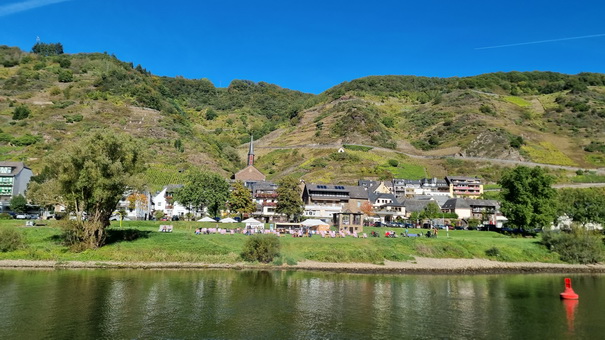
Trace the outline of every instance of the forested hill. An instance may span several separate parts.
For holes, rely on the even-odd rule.
[[[279,127],[299,120],[298,113],[315,104],[316,96],[262,82],[235,80],[226,88],[217,88],[209,80],[161,77],[151,74],[141,66],[119,60],[111,55],[101,53],[48,55],[24,52],[17,48],[0,46],[0,160],[24,160],[37,170],[40,159],[62,146],[68,140],[77,139],[88,130],[102,127],[133,134],[145,142],[151,151],[150,160],[155,163],[153,168],[161,170],[161,174],[152,174],[155,180],[169,182],[183,170],[191,165],[203,165],[227,175],[244,165],[235,149],[249,140],[251,133],[256,139]]]
[[[162,77],[153,75],[144,68],[103,53],[66,55],[53,44],[44,44],[32,54],[13,47],[0,46],[0,160],[25,160],[36,171],[41,165],[41,159],[55,151],[68,141],[75,141],[91,129],[104,128],[129,133],[141,139],[148,147],[152,166],[148,174],[150,181],[159,185],[178,181],[181,171],[193,165],[202,166],[228,175],[243,167],[244,144],[251,134],[259,140],[258,166],[272,178],[287,174],[295,174],[315,180],[333,181],[335,172],[348,181],[356,177],[386,177],[400,173],[383,164],[391,155],[358,161],[360,166],[347,168],[347,161],[332,157],[330,151],[306,150],[297,153],[267,149],[308,144],[335,145],[346,143],[366,144],[418,155],[455,155],[524,160],[587,167],[605,167],[605,75],[590,73],[571,75],[548,72],[522,72],[496,73],[464,78],[434,78],[407,76],[373,76],[342,83],[316,96],[262,82],[235,80],[226,88],[217,88],[209,80]],[[446,171],[464,171],[460,166],[453,167],[446,161],[428,164],[393,155],[403,164],[419,167],[424,175],[437,175]]]

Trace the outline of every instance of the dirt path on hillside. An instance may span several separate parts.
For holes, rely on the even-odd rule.
[[[540,163],[524,161],[476,157],[462,156],[455,154],[446,155],[446,154],[437,156],[422,154],[418,151],[417,153],[413,153],[374,146],[370,145],[356,144],[349,144],[358,146],[369,147],[376,150],[391,152],[405,155],[411,158],[424,159],[440,159],[448,157],[464,160],[482,162],[489,162],[507,165],[521,165],[533,167],[537,166],[554,169],[561,169],[570,171],[585,170],[593,171],[599,174],[605,174],[605,168],[591,168],[567,166]],[[255,146],[255,148],[262,149],[283,149],[306,148],[315,149],[338,148],[342,146],[342,144],[336,143],[330,144],[305,144],[285,146]]]

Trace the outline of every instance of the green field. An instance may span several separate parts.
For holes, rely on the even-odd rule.
[[[15,227],[26,236],[26,244],[24,248],[11,252],[0,253],[0,259],[50,260],[59,261],[100,261],[149,262],[197,262],[226,264],[242,262],[239,255],[248,236],[239,234],[233,235],[194,235],[195,227],[215,227],[215,223],[185,222],[169,222],[175,227],[172,233],[158,233],[158,227],[162,222],[151,222],[129,221],[124,223],[122,229],[116,224],[109,229],[110,240],[108,245],[98,249],[75,253],[61,244],[58,237],[61,232],[57,221],[52,221],[45,227],[23,227],[24,221],[0,221],[0,228]],[[445,231],[441,231],[438,238],[384,238],[385,228],[375,228],[367,227],[364,231],[369,234],[373,229],[382,236],[377,238],[322,238],[316,235],[310,238],[296,238],[285,236],[280,238],[282,249],[280,259],[275,260],[277,264],[286,263],[291,264],[305,260],[325,262],[358,262],[382,264],[385,260],[396,261],[412,260],[415,256],[441,258],[487,258],[501,261],[526,262],[530,261],[556,263],[560,262],[556,253],[549,252],[533,238],[515,238],[492,232],[466,231],[449,231],[449,237],[445,236]],[[487,256],[486,251],[497,247],[497,256]],[[241,224],[219,225],[220,227],[234,228],[243,226]],[[411,229],[410,233],[427,231],[420,229]],[[404,229],[394,229],[399,233]]]

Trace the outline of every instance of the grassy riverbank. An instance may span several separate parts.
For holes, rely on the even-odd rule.
[[[109,244],[101,248],[77,253],[72,252],[60,243],[59,236],[61,232],[57,221],[50,221],[46,227],[23,227],[24,221],[0,221],[0,228],[16,227],[25,237],[26,246],[16,251],[0,253],[0,260],[7,259],[66,261],[171,262],[198,262],[220,264],[231,264],[241,262],[240,253],[247,236],[239,234],[233,235],[194,235],[195,227],[215,227],[215,223],[185,222],[169,222],[175,227],[172,233],[158,233],[159,222],[124,221],[121,228],[115,222],[109,230]],[[384,238],[385,228],[366,228],[365,232],[378,231],[382,236],[378,238],[356,239],[351,237],[330,239],[317,236],[310,238],[296,238],[285,236],[280,238],[282,249],[280,258],[274,264],[288,263],[293,264],[306,260],[322,262],[343,263],[355,262],[381,264],[385,261],[406,261],[418,257],[469,259],[473,258],[512,262],[535,262],[560,263],[558,255],[547,250],[538,243],[539,239],[511,237],[491,232],[467,231],[450,231],[448,238],[442,230],[437,238]],[[243,226],[236,224],[226,225],[220,224],[222,228],[234,228]],[[396,228],[397,233],[404,230]]]

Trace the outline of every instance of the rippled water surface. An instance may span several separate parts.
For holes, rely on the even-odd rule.
[[[470,276],[369,275],[297,272],[230,271],[59,270],[39,271],[0,270],[0,339],[327,339],[429,339],[440,338],[463,339],[602,339],[605,335],[605,275],[572,275],[574,290],[581,296],[578,302],[567,303],[558,299],[563,287],[563,275],[492,275]]]

